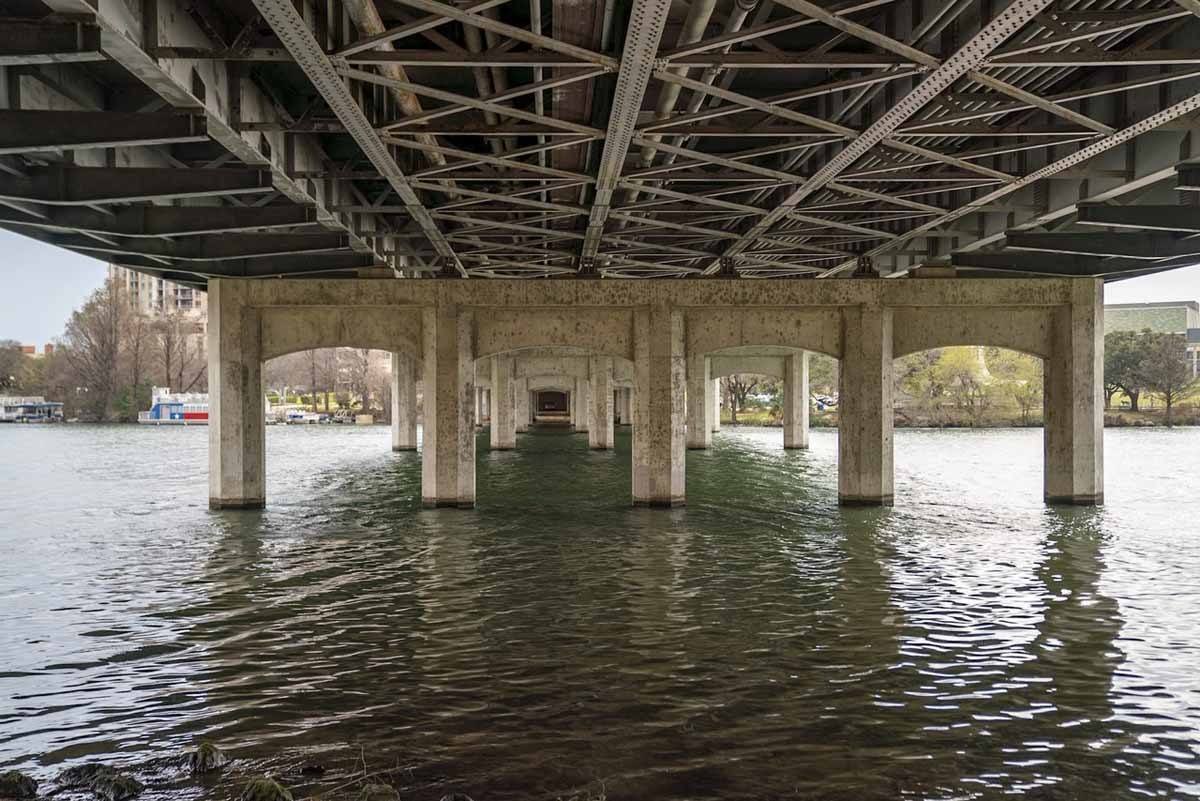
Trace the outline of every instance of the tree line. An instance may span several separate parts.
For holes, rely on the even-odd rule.
[[[1106,408],[1111,408],[1115,396],[1120,392],[1128,399],[1131,411],[1137,412],[1143,394],[1149,392],[1161,399],[1165,407],[1165,421],[1168,426],[1173,425],[1173,412],[1178,403],[1194,395],[1200,388],[1200,384],[1193,375],[1185,338],[1182,334],[1160,333],[1146,329],[1139,332],[1123,331],[1109,333],[1105,338],[1104,387]]]
[[[0,395],[39,395],[64,403],[64,416],[94,422],[136,421],[139,411],[150,408],[152,386],[166,386],[175,392],[205,392],[208,388],[206,340],[202,321],[180,313],[148,315],[139,309],[122,282],[109,280],[72,313],[52,351],[34,359],[24,353],[16,340],[0,340]],[[385,417],[390,406],[390,372],[386,354],[362,349],[328,348],[292,354],[268,361],[263,372],[266,385],[276,389],[276,399],[281,402],[302,393],[314,411],[331,411],[334,404],[345,409],[358,404]]]

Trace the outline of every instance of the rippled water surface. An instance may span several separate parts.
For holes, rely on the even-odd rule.
[[[1200,796],[1200,430],[1109,431],[1106,435],[1107,505],[1101,510],[1046,508],[1041,502],[1041,431],[897,432],[897,506],[890,511],[840,510],[836,505],[836,433],[815,430],[810,452],[783,452],[780,430],[723,431],[710,452],[688,452],[686,509],[668,511],[629,508],[629,434],[619,434],[616,452],[589,452],[585,435],[531,434],[512,452],[479,451],[477,510],[420,510],[419,455],[390,453],[386,428],[276,427],[268,430],[268,510],[212,513],[206,508],[206,429],[178,428],[0,426],[0,762],[48,779],[65,764],[101,758],[148,773],[201,736],[221,742],[238,759],[223,776],[204,785],[167,781],[174,796],[228,798],[249,772],[276,770],[303,796],[328,791],[355,772],[385,770],[407,801],[466,791],[477,801],[607,794],[609,799],[956,799],[1021,794],[1032,798],[1093,799]],[[326,765],[322,778],[300,777],[300,766]]]

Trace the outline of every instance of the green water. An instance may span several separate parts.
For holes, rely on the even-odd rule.
[[[48,780],[64,765],[97,758],[129,766],[151,785],[148,796],[229,798],[253,772],[276,771],[301,797],[330,790],[363,770],[389,770],[404,799],[438,799],[454,790],[484,799],[551,799],[589,792],[613,799],[882,799],[1191,797],[1200,792],[1200,430],[1106,432],[1107,504],[1103,509],[1049,509],[1041,503],[1041,431],[897,431],[897,506],[890,510],[840,510],[836,504],[836,432],[814,430],[811,452],[782,451],[780,430],[723,430],[709,452],[688,451],[686,508],[668,511],[630,508],[628,430],[612,452],[589,451],[585,435],[522,434],[517,451],[490,453],[480,437],[476,510],[421,510],[419,454],[392,454],[385,428],[277,427],[268,430],[268,510],[210,513],[206,496],[206,429],[7,425],[0,432],[0,767],[20,767]],[[176,776],[164,761],[200,737],[217,740],[237,758],[222,776],[200,783]],[[320,778],[299,773],[316,762],[328,768]]]

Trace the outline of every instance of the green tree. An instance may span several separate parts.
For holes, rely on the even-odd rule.
[[[1145,388],[1163,397],[1166,410],[1165,422],[1168,427],[1173,426],[1173,408],[1177,403],[1193,393],[1197,387],[1197,382],[1193,377],[1187,354],[1185,336],[1178,334],[1155,333],[1148,330],[1139,335],[1143,357],[1139,372]]]
[[[976,347],[954,347],[944,349],[933,370],[936,381],[944,386],[949,397],[953,399],[957,407],[968,415],[972,425],[978,425],[994,401],[994,394],[985,374]]]
[[[896,360],[894,367],[894,375],[897,388],[912,398],[920,411],[932,419],[936,425],[942,422],[942,404],[946,396],[946,388],[943,375],[937,372],[935,368],[944,352],[940,349],[932,349],[908,355]]]
[[[745,408],[748,396],[758,388],[759,381],[757,376],[736,374],[721,378],[723,392],[730,401],[729,405],[732,424],[736,424],[738,411]]]
[[[993,379],[998,382],[1001,390],[1020,410],[1022,425],[1029,425],[1032,412],[1042,404],[1044,387],[1042,359],[1018,352],[1000,348],[988,348],[986,360],[987,368]]]
[[[1114,331],[1105,336],[1104,381],[1105,405],[1108,409],[1111,405],[1113,396],[1120,390],[1130,399],[1131,411],[1138,411],[1139,399],[1143,386],[1141,369],[1147,342],[1144,337],[1149,331],[1140,332],[1124,331]]]
[[[22,351],[20,343],[14,340],[0,340],[0,391],[7,392],[15,391],[22,387],[27,357]]]

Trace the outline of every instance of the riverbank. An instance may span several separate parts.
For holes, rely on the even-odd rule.
[[[899,428],[1042,428],[1043,422],[1040,411],[1023,420],[1019,414],[1007,411],[974,417],[958,410],[944,410],[935,416],[898,408],[894,415],[894,427]],[[1110,428],[1149,427],[1167,427],[1165,409],[1152,409],[1135,412],[1127,410],[1109,410],[1104,413],[1104,426]],[[727,414],[722,417],[721,426],[782,428],[781,419],[769,410],[756,409],[739,412],[738,421],[734,423]],[[1200,426],[1200,408],[1189,406],[1173,410],[1172,425],[1176,427]],[[810,417],[810,428],[836,428],[838,424],[837,411],[813,412]]]

